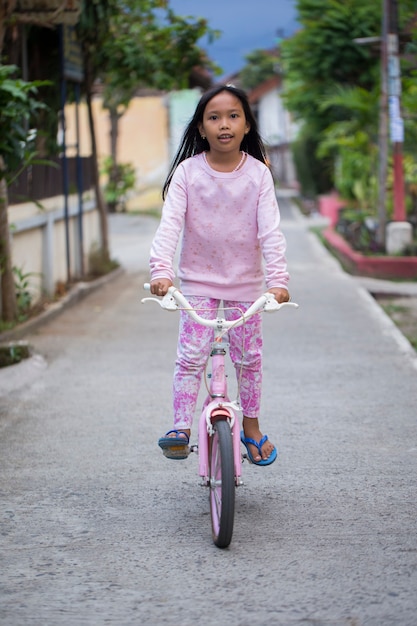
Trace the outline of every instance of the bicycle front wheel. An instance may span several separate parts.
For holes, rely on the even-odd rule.
[[[234,522],[235,496],[234,457],[232,435],[229,423],[225,420],[219,420],[214,425],[214,434],[210,437],[209,452],[210,494],[210,505],[213,541],[220,548],[225,548],[231,543]]]

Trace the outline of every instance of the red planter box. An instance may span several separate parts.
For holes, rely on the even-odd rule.
[[[331,227],[337,224],[340,209],[346,206],[346,202],[342,201],[339,195],[335,191],[335,193],[327,195],[323,195],[319,196],[318,203],[319,213],[325,217],[329,219]]]
[[[330,226],[322,233],[325,239],[336,255],[346,266],[352,274],[384,279],[400,279],[413,280],[417,279],[417,256],[366,256],[357,251],[353,250],[349,244]]]

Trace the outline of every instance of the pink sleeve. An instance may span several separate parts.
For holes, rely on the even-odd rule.
[[[183,225],[187,202],[186,180],[183,167],[179,166],[176,170],[170,184],[168,192],[163,206],[161,220],[151,246],[150,257],[150,262],[151,280],[159,278],[166,278],[174,282],[175,275],[173,264],[174,257]]]
[[[286,250],[286,243],[285,238],[280,228],[280,214],[273,179],[269,170],[266,170],[262,180],[258,205],[258,237],[261,244],[262,252],[265,263],[265,280],[268,289],[273,288],[287,288],[289,276],[285,254]]]

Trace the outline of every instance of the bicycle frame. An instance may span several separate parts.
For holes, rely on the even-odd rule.
[[[201,485],[209,485],[209,462],[208,439],[213,433],[213,422],[219,419],[226,419],[229,423],[232,435],[236,486],[242,485],[241,472],[242,459],[240,449],[240,428],[236,413],[242,410],[236,402],[230,402],[227,391],[227,379],[225,363],[225,359],[227,352],[227,344],[222,341],[222,332],[221,325],[224,320],[217,320],[218,326],[215,331],[215,336],[210,353],[211,367],[209,393],[204,404],[199,421],[198,439],[199,473],[202,479]]]

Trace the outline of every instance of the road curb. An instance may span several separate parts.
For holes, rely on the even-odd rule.
[[[122,266],[108,274],[92,281],[77,283],[60,301],[55,303],[46,311],[34,318],[25,322],[14,329],[0,334],[0,344],[20,339],[26,335],[35,332],[41,327],[54,319],[67,309],[76,304],[98,289],[121,276],[125,271]],[[47,367],[47,361],[40,355],[35,353],[31,357],[13,365],[0,369],[0,398],[18,390],[36,380]]]
[[[20,339],[26,335],[35,331],[58,316],[65,310],[78,303],[91,293],[125,273],[124,267],[119,267],[111,272],[93,281],[83,282],[76,283],[62,299],[55,303],[51,304],[49,308],[39,315],[23,323],[11,330],[0,333],[0,341],[1,343]]]

